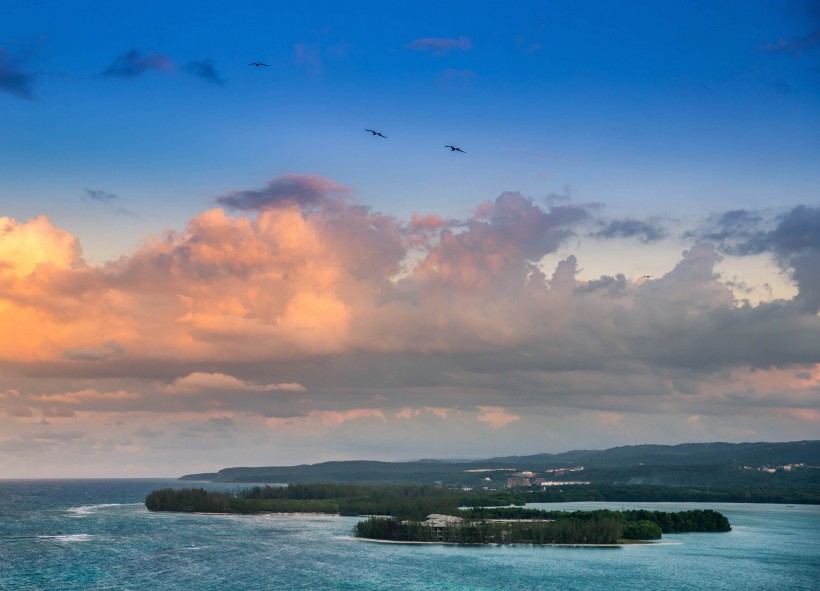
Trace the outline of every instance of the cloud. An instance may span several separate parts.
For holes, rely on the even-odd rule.
[[[295,417],[271,417],[266,420],[266,424],[271,428],[312,426],[324,428],[332,428],[351,421],[357,421],[367,419],[376,419],[384,423],[388,420],[381,409],[369,408],[354,408],[343,411],[326,410],[312,411],[305,416]]]
[[[502,407],[492,406],[477,406],[476,408],[480,411],[477,417],[479,421],[487,424],[491,427],[497,429],[508,425],[511,423],[520,421],[521,417],[510,413]]]
[[[33,401],[51,403],[80,404],[87,402],[134,400],[142,398],[141,394],[121,390],[110,392],[100,392],[94,389],[87,389],[74,392],[51,394],[37,395],[29,397]]]
[[[78,241],[69,233],[53,226],[49,219],[44,216],[40,216],[22,224],[8,217],[0,217],[0,263],[0,275],[13,275],[18,277],[28,275],[35,271],[38,266],[67,267],[80,263],[80,249]]]
[[[581,206],[570,205],[553,207],[545,212],[519,193],[507,192],[498,197],[494,202],[484,204],[467,224],[467,229],[457,233],[447,229],[441,232],[440,240],[416,270],[415,276],[428,281],[439,281],[464,287],[489,286],[493,281],[507,279],[523,286],[522,281],[532,269],[531,264],[557,249],[565,240],[574,235],[573,226],[588,218],[589,212]]]
[[[163,390],[170,393],[195,393],[212,391],[231,392],[265,392],[278,391],[301,392],[306,390],[303,386],[297,383],[285,383],[261,385],[252,383],[223,373],[214,373],[194,372],[182,378],[178,378]]]
[[[577,286],[576,291],[580,293],[589,293],[601,291],[620,296],[625,295],[630,286],[624,274],[618,274],[615,276],[603,276],[597,279],[590,280]]]
[[[626,218],[602,223],[599,225],[600,229],[591,235],[598,238],[636,238],[645,244],[662,240],[667,237],[668,233],[664,227],[656,220],[644,221],[632,218]]]
[[[85,189],[86,197],[95,201],[104,203],[108,203],[118,198],[116,194],[106,192],[100,189],[98,190],[93,190],[86,187]]]
[[[138,437],[152,439],[163,436],[165,431],[159,430],[154,430],[143,426],[138,429],[134,434]]]
[[[437,55],[445,55],[450,52],[455,50],[466,51],[472,49],[472,43],[468,37],[461,35],[457,39],[449,38],[423,38],[417,39],[404,46],[408,49],[420,51],[427,51]]]
[[[182,67],[183,71],[200,78],[210,83],[222,86],[226,83],[217,71],[212,60],[210,59],[200,61],[194,61],[189,63]]]
[[[308,70],[313,75],[318,75],[322,73],[323,66],[321,58],[321,53],[318,47],[302,43],[298,43],[294,45],[294,55],[296,64]]]
[[[173,71],[174,65],[170,57],[157,53],[149,53],[143,56],[140,50],[136,49],[132,49],[117,57],[107,68],[100,73],[101,78],[135,78],[151,70],[167,72]]]
[[[357,204],[329,178],[293,175],[272,180],[266,188],[230,195],[245,211],[234,218],[217,208],[201,213],[181,229],[145,240],[133,253],[101,266],[85,265],[75,238],[43,217],[22,223],[3,218],[0,229],[0,364],[31,380],[62,376],[111,382],[78,384],[72,391],[115,392],[123,388],[114,378],[138,379],[141,400],[34,401],[46,412],[116,407],[122,412],[241,412],[288,422],[312,416],[314,424],[331,423],[348,410],[371,408],[389,418],[405,409],[499,407],[525,421],[525,408],[558,405],[625,413],[658,400],[686,406],[687,416],[719,411],[699,407],[711,395],[707,384],[722,372],[789,368],[792,376],[818,360],[820,320],[801,304],[811,292],[812,265],[802,258],[816,251],[814,209],[805,207],[755,225],[751,213],[726,216],[700,233],[740,228],[734,248],[784,257],[800,283],[800,300],[773,300],[753,306],[740,302],[715,269],[724,251],[705,243],[694,244],[668,272],[656,271],[652,281],[636,282],[617,272],[583,281],[578,277],[583,261],[565,252],[594,217],[595,208],[569,203],[544,205],[511,191],[481,205],[466,219],[448,220],[434,214],[399,220]],[[300,391],[302,383],[310,389],[310,400],[261,394],[278,390]],[[22,406],[8,398],[6,408]],[[16,382],[0,387],[21,389]],[[377,394],[389,399],[375,404]]]
[[[349,193],[350,189],[318,175],[304,174],[305,175],[288,174],[270,180],[266,188],[254,190],[237,191],[230,194],[216,199],[217,203],[226,207],[246,211],[260,211],[274,207],[294,205],[304,207],[312,207],[325,205]]]
[[[738,256],[771,253],[778,264],[793,277],[799,289],[796,299],[804,310],[810,313],[820,311],[820,207],[799,205],[771,220],[766,220],[760,214],[743,210],[728,212],[712,219],[710,228],[699,234],[716,241],[725,252]]]
[[[711,216],[708,221],[706,226],[695,230],[686,231],[684,237],[695,237],[701,240],[716,242],[723,245],[736,242],[741,239],[748,239],[757,234],[761,233],[764,225],[764,218],[757,212],[746,210],[733,210]]]
[[[407,407],[403,407],[393,414],[396,419],[411,419],[416,418],[424,414],[430,414],[441,419],[447,419],[449,415],[453,413],[455,409],[440,407],[425,407],[419,408]]]
[[[65,359],[69,360],[84,361],[105,361],[125,353],[125,349],[122,345],[115,341],[108,341],[96,347],[90,347],[75,349],[69,349],[65,351],[63,355]]]
[[[13,56],[4,48],[0,46],[0,91],[6,92],[22,99],[30,100],[34,100],[33,87],[36,80],[36,75],[22,68],[19,64],[19,59]]]
[[[805,36],[789,40],[782,39],[775,43],[770,43],[761,47],[760,50],[766,53],[785,53],[800,56],[805,51],[820,46],[820,28]]]

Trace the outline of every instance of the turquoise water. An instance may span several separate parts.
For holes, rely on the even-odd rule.
[[[660,590],[820,590],[820,506],[666,503],[572,503],[549,506],[569,509],[639,507],[664,510],[714,508],[728,515],[734,531],[723,534],[684,534],[663,536],[673,544],[616,548],[410,546],[362,542],[349,538],[356,518],[317,515],[283,516],[184,515],[147,512],[141,502],[147,492],[159,487],[191,485],[168,480],[101,480],[93,481],[0,481],[0,590],[56,590],[276,590],[280,589],[399,590]]]

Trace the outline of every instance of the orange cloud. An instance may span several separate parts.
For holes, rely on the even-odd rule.
[[[121,390],[110,392],[100,392],[94,389],[85,389],[80,391],[65,393],[38,395],[32,396],[31,400],[40,402],[76,404],[91,401],[136,400],[142,398],[141,394]]]
[[[306,416],[292,417],[271,417],[266,420],[267,425],[271,427],[294,426],[310,426],[327,428],[337,426],[346,422],[365,419],[377,419],[383,422],[388,422],[382,410],[371,408],[358,408],[343,411],[323,410],[311,411]]]
[[[520,421],[522,417],[507,412],[505,408],[496,406],[478,406],[476,407],[480,412],[477,419],[493,428],[501,428],[511,423]]]
[[[194,372],[184,377],[176,379],[171,385],[163,387],[163,391],[171,393],[197,393],[207,391],[226,391],[259,392],[281,391],[302,392],[307,390],[299,383],[286,383],[259,385],[222,373],[214,373]]]

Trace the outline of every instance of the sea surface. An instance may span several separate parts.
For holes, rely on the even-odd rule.
[[[664,535],[667,544],[603,548],[546,547],[473,547],[383,544],[352,539],[352,529],[358,518],[318,515],[196,515],[147,512],[142,502],[146,494],[155,488],[192,486],[184,481],[140,480],[78,480],[0,481],[0,591],[47,590],[151,590],[403,590],[635,590],[820,590],[820,506],[704,503],[562,503],[548,506],[570,510],[596,508],[642,508],[662,510],[713,508],[727,515],[734,529],[729,533]],[[235,486],[203,485],[209,488],[231,488]]]

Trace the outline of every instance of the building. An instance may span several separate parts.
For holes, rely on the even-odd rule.
[[[461,525],[465,520],[459,517],[439,514],[429,514],[423,524],[432,528],[433,533],[435,540],[440,542],[444,540],[444,529],[452,526]]]
[[[529,478],[517,477],[512,477],[507,479],[506,488],[525,487],[531,487],[531,481]]]

